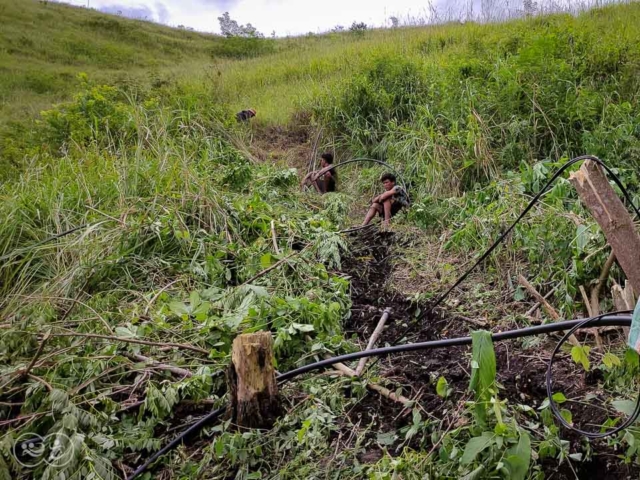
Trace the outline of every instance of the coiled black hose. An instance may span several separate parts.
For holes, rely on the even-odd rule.
[[[576,324],[568,331],[565,334],[555,348],[548,363],[546,375],[546,390],[551,410],[563,426],[584,436],[593,439],[597,439],[611,436],[624,430],[636,422],[640,414],[640,395],[637,401],[634,410],[627,420],[620,425],[614,428],[600,432],[589,432],[576,427],[569,423],[562,415],[556,403],[553,398],[552,387],[553,389],[552,369],[556,356],[563,344],[579,329],[589,327],[597,323],[599,319],[608,315],[602,315],[597,317],[587,319]]]

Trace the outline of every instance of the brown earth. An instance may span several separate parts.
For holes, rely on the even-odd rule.
[[[421,290],[413,283],[413,291],[405,286],[401,293],[397,288],[391,259],[394,251],[402,251],[411,241],[405,236],[389,232],[354,232],[351,255],[343,263],[343,270],[351,277],[353,313],[345,325],[346,332],[356,336],[364,348],[386,306],[392,309],[391,319],[378,345],[404,343],[409,339],[413,341],[427,341],[468,335],[475,326],[459,319],[444,307],[424,320],[416,320],[416,312],[427,310],[427,305],[413,302],[406,295]],[[398,354],[379,361],[381,381],[393,392],[401,385],[404,396],[418,401],[422,414],[442,423],[441,428],[446,428],[450,422],[462,421],[455,414],[469,397],[470,346]],[[502,387],[499,396],[512,404],[522,404],[537,408],[547,398],[545,378],[547,363],[557,338],[541,338],[534,347],[528,348],[516,340],[496,344],[497,380]],[[588,392],[598,397],[588,405],[567,403],[561,406],[572,411],[574,426],[595,432],[611,413],[604,411],[597,403],[603,396],[600,380],[592,374],[587,374],[571,360],[569,354],[561,353],[553,369],[554,391],[562,391],[567,398],[584,397]],[[411,423],[412,414],[400,404],[370,391],[349,413],[349,428],[358,424],[370,427],[369,442],[359,460],[363,462],[375,462],[385,455],[385,451],[376,441],[376,434],[397,430]],[[625,465],[618,453],[601,440],[591,442],[592,454],[590,461],[558,464],[556,459],[546,459],[540,463],[547,479],[619,479],[640,477],[640,468],[635,465]],[[561,430],[561,437],[570,441],[570,453],[580,453],[585,439],[571,430]],[[445,400],[436,394],[435,382],[441,375],[446,379],[452,392]],[[411,447],[431,450],[430,439],[412,439]],[[494,308],[498,312],[503,312],[522,305],[507,304]],[[401,453],[388,445],[385,450],[393,455]],[[455,294],[463,297],[468,287]],[[504,297],[498,292],[492,302]],[[426,279],[430,286],[437,284],[434,280]],[[400,272],[407,281],[406,271]]]

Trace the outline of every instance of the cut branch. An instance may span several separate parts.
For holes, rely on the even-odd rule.
[[[528,282],[524,276],[518,275],[518,280],[521,285],[542,305],[554,321],[560,321],[561,319],[560,315],[557,312],[539,292]],[[575,346],[580,346],[579,340],[574,335],[569,336],[569,341]]]
[[[157,361],[153,359],[142,355],[136,354],[123,354],[129,359],[134,361],[138,361],[152,366],[157,369],[164,370],[168,371],[177,375],[181,377],[191,377],[194,375],[191,371],[174,366],[162,363]]]
[[[375,345],[384,328],[385,325],[390,315],[391,309],[386,307],[370,339],[366,348],[366,351],[371,350]],[[362,373],[370,357],[361,358],[355,371],[356,376],[360,376]]]
[[[406,408],[410,408],[413,406],[414,402],[407,398],[401,395],[398,395],[387,388],[371,382],[367,382],[366,387],[385,397],[402,404]],[[358,376],[355,371],[342,363],[336,363],[332,367],[343,375],[355,378]],[[328,356],[324,358],[330,358]]]
[[[171,347],[181,349],[188,350],[206,355],[209,355],[209,351],[195,346],[183,344],[161,342],[154,342],[130,338],[97,334],[79,333],[73,332],[75,333],[52,333],[51,336],[58,337],[81,337],[103,339],[126,343],[138,344],[142,345],[162,347]]]
[[[278,261],[274,264],[252,277],[239,286],[245,286],[252,283],[256,280],[260,278],[276,268],[291,258],[301,253],[306,247],[301,250],[292,253]]]
[[[273,244],[276,255],[280,255],[280,251],[277,242],[277,237],[275,227],[275,221],[271,219],[271,231]]]

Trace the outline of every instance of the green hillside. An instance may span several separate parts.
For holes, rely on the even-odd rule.
[[[62,4],[32,0],[17,2],[1,0],[0,13],[4,26],[0,32],[0,91],[1,106],[0,115],[3,119],[12,118],[23,113],[32,114],[55,101],[68,98],[77,89],[76,74],[83,71],[99,81],[122,85],[133,84],[147,85],[175,75],[186,68],[205,68],[210,60],[214,37],[184,30],[171,29],[148,22],[130,20],[100,13],[96,11],[71,7]]]
[[[365,347],[386,307],[392,313],[377,345],[416,343],[473,334],[473,345],[384,356],[357,378],[332,369],[307,373],[281,387],[283,412],[272,428],[239,430],[230,418],[205,426],[138,478],[261,479],[541,479],[638,478],[640,433],[636,427],[593,441],[559,423],[547,399],[545,370],[559,337],[541,335],[493,343],[481,329],[499,332],[614,311],[613,287],[626,282],[600,229],[573,191],[566,171],[494,252],[432,312],[431,306],[509,225],[571,156],[596,154],[615,169],[636,204],[640,206],[640,3],[610,6],[574,16],[560,14],[485,25],[474,23],[347,32],[275,40],[208,36],[48,3],[0,1],[0,55],[2,106],[0,165],[0,423],[0,478],[125,478],[188,427],[228,401],[226,375],[233,340],[241,333],[270,331],[279,373]],[[626,347],[623,331],[613,328],[576,332],[579,344],[561,347],[553,371],[552,398],[566,424],[594,432],[620,425],[633,409],[638,389],[639,355]],[[362,162],[338,167],[338,192],[320,196],[299,184],[323,151],[334,152],[337,163],[363,156],[387,162],[407,185],[412,201],[386,228],[357,229],[372,198],[383,191],[378,178],[388,167]],[[249,124],[237,124],[233,113],[251,106],[259,113]],[[28,460],[22,448],[39,435],[44,449]],[[542,308],[523,285],[522,276],[549,302]]]

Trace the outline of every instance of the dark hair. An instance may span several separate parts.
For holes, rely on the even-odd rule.
[[[384,173],[380,178],[380,182],[385,182],[383,181],[389,180],[395,183],[396,182],[396,178],[394,174],[390,173]]]
[[[334,158],[332,154],[327,152],[322,154],[321,157],[323,159],[329,164],[333,164],[333,162]]]

